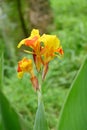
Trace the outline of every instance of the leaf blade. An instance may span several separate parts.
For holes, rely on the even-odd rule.
[[[63,109],[61,115],[59,123],[58,130],[80,130],[84,129],[82,130],[87,130],[87,117],[86,115],[87,111],[86,113],[87,107],[87,100],[86,102],[87,96],[87,59],[86,59],[78,74],[78,75],[75,80],[72,86],[66,101]]]
[[[45,116],[44,106],[42,102],[40,102],[40,103],[37,110],[36,115],[35,121],[34,128],[33,130],[48,130],[47,122]]]
[[[3,84],[3,53],[1,54],[0,65],[0,91],[1,91]]]
[[[29,130],[29,126],[24,122],[14,109],[10,104],[9,102],[2,92],[0,90],[0,104],[1,114],[0,112],[2,119],[1,117],[2,121],[2,122],[1,126],[3,123],[3,125],[5,129],[6,130]]]

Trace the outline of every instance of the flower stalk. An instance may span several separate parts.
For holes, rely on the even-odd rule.
[[[42,100],[42,84],[43,84],[41,72],[40,71],[38,76],[39,84],[39,88],[37,92],[38,98],[38,107],[39,105]]]

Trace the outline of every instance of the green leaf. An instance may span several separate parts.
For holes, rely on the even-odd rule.
[[[35,121],[34,128],[33,130],[48,130],[47,122],[45,116],[44,106],[42,102],[40,102],[40,103],[37,110],[36,115]]]
[[[9,102],[1,91],[0,92],[0,105],[1,113],[0,113],[2,117],[2,122],[4,126],[5,130],[29,130],[29,127],[25,124],[17,113],[10,104]],[[2,128],[2,123],[1,126]]]
[[[3,79],[3,53],[2,53],[0,61],[0,91],[2,89]]]
[[[86,59],[79,72],[75,80],[72,85],[69,93],[65,103],[64,106],[63,110],[62,110],[59,123],[58,130],[87,130],[87,59]]]
[[[0,108],[0,130],[5,130],[3,126],[1,114],[1,106]]]

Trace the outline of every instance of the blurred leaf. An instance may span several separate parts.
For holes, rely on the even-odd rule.
[[[0,91],[1,91],[3,84],[3,54],[1,50],[1,54],[0,65]],[[0,105],[0,130],[4,130],[3,123],[2,122],[1,109],[1,102]],[[1,100],[1,99],[0,98],[0,100]]]
[[[0,90],[1,90],[3,82],[3,53],[2,53],[0,61]]]
[[[0,105],[2,118],[2,122],[3,122],[5,130],[29,130],[29,129],[22,120],[22,118],[21,120],[18,114],[17,114],[11,106],[9,102],[1,91],[0,92]]]
[[[0,130],[4,130],[2,121],[1,112],[1,106],[0,108]]]
[[[33,130],[48,130],[47,122],[45,116],[44,106],[42,102],[40,102],[40,103],[37,110],[36,115],[35,121],[34,128]]]
[[[59,123],[58,130],[87,130],[87,59],[86,59],[77,76],[73,84],[72,85],[72,86],[66,101],[62,112],[61,115]]]

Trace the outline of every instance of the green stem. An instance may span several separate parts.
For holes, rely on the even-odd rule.
[[[42,87],[42,79],[41,74],[40,72],[38,77],[39,83],[39,90],[37,91],[38,97],[38,107],[42,99],[42,89],[41,91]]]
[[[42,99],[42,94],[40,90],[38,90],[38,107]]]

